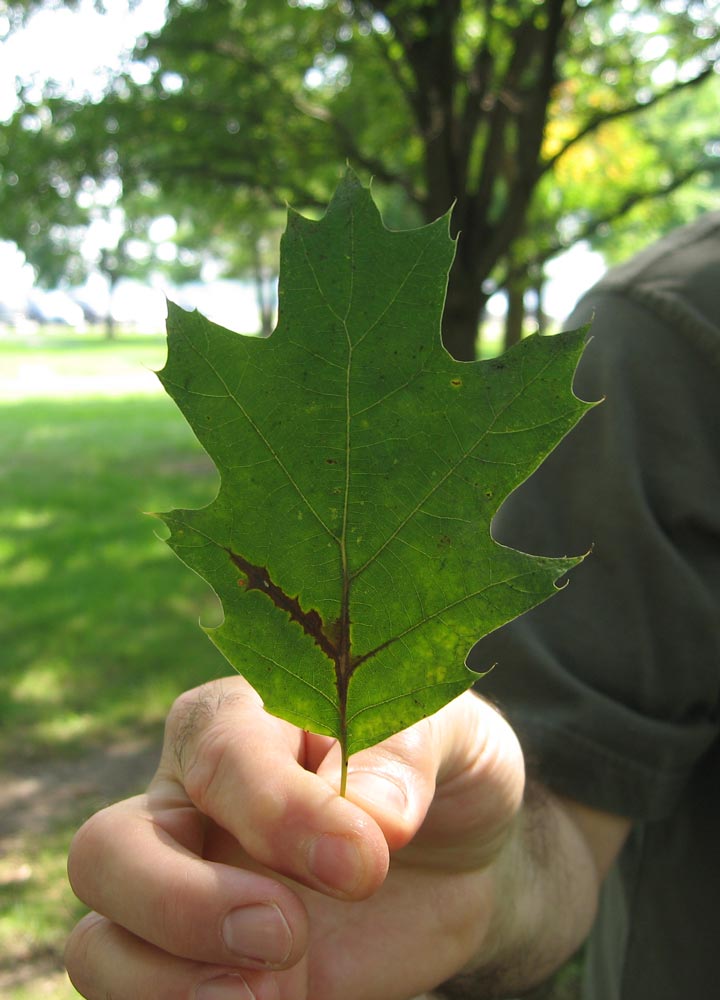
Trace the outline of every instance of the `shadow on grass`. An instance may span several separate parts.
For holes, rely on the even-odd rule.
[[[217,474],[171,402],[163,397],[134,397],[111,400],[66,400],[17,403],[0,407],[0,754],[7,758],[82,746],[94,738],[108,738],[158,724],[174,696],[183,689],[229,672],[228,665],[198,627],[198,617],[210,624],[219,620],[218,605],[208,586],[187,570],[155,535],[161,524],[141,512],[204,505],[216,494]]]

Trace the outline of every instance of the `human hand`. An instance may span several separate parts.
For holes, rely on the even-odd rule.
[[[92,817],[74,837],[68,869],[74,890],[95,911],[82,920],[69,939],[65,960],[73,983],[87,1000],[251,1000],[408,1000],[452,976],[484,949],[493,914],[493,862],[508,841],[523,793],[523,759],[512,730],[492,708],[469,691],[426,720],[351,758],[346,799],[338,797],[340,754],[334,741],[304,732],[266,713],[256,692],[238,676],[183,694],[169,714],[160,766],[146,794],[115,804]]]

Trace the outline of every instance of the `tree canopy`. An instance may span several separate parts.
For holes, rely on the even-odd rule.
[[[167,21],[157,36],[141,39],[132,64],[112,81],[102,101],[70,102],[51,92],[24,107],[0,133],[1,181],[21,176],[16,157],[28,155],[45,177],[38,190],[64,212],[72,214],[72,195],[89,178],[120,177],[125,193],[153,193],[181,223],[227,248],[240,228],[288,203],[309,212],[326,202],[346,161],[374,180],[376,196],[391,226],[434,220],[454,203],[453,227],[462,234],[447,294],[444,343],[457,358],[473,357],[479,314],[494,288],[528,284],[544,261],[577,238],[604,238],[609,223],[640,205],[668,200],[672,192],[717,170],[717,0],[584,0],[484,0],[169,0]],[[14,238],[33,261],[30,235],[0,220],[0,234]],[[0,219],[7,218],[7,199],[0,194]]]

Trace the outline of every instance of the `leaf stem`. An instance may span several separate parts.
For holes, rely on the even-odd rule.
[[[339,793],[341,797],[346,797],[348,767],[348,757],[345,742],[341,741],[341,768],[340,791]]]
[[[342,798],[346,796],[349,757],[348,750],[347,709],[347,682],[341,673],[339,686],[340,716],[340,729],[338,739],[341,757],[340,787],[339,794]]]

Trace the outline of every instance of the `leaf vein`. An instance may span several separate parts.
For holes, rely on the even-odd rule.
[[[448,466],[447,470],[438,480],[406,515],[387,538],[365,562],[351,574],[353,579],[359,576],[374,562],[424,506],[427,501],[435,494],[482,443],[487,437],[492,429],[493,424],[516,403],[527,390],[528,386],[539,377],[550,364],[547,360],[528,382],[524,382],[516,394],[509,399],[505,407],[501,409],[472,445],[468,448],[452,463]]]
[[[227,397],[239,410],[249,425],[267,449],[310,512],[317,520],[329,536],[337,542],[338,540],[336,535],[325,522],[310,502],[271,443],[234,393],[230,391],[229,387],[222,375],[207,355],[203,355],[190,338],[186,338],[190,347],[210,369],[226,390]]]

